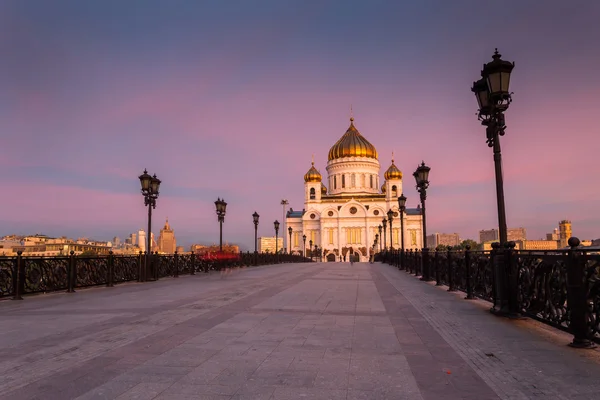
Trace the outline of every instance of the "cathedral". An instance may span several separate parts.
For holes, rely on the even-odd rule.
[[[314,162],[304,177],[304,209],[300,211],[288,210],[286,224],[291,230],[290,251],[302,254],[304,247],[309,255],[310,242],[322,249],[323,261],[349,261],[349,255],[361,261],[368,261],[370,254],[386,247],[401,248],[400,219],[398,208],[398,198],[402,193],[402,172],[396,167],[392,156],[391,164],[384,174],[384,183],[380,186],[380,167],[377,150],[354,126],[354,119],[350,117],[350,125],[346,132],[330,149],[328,155],[326,185],[321,174],[314,166]],[[422,247],[422,216],[419,208],[406,208],[404,216],[404,249],[416,249]],[[391,208],[393,212],[391,239],[389,222],[386,227],[385,242],[383,237],[379,238],[377,246],[375,246],[376,235],[380,233],[379,228]],[[302,239],[305,234],[306,242]]]

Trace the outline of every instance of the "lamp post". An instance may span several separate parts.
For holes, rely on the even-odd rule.
[[[278,253],[278,233],[280,225],[279,221],[275,220],[274,223],[274,227],[276,235],[275,252],[276,256]]]
[[[406,197],[402,194],[398,198],[398,202],[400,214],[401,232],[401,247],[402,251],[401,256],[401,265],[403,269],[404,267],[403,263],[402,265],[404,254],[405,249],[404,240],[404,214],[406,207],[405,208],[406,201]]]
[[[379,236],[380,238],[379,234],[375,234],[375,242],[374,240],[375,249],[373,250],[376,250],[376,248],[379,243]],[[379,230],[381,233],[381,227],[378,228],[380,228]],[[379,247],[381,247],[380,245]]]
[[[390,208],[387,213],[389,225],[390,235],[390,250],[393,250],[393,234],[392,225],[394,214],[394,213]]]
[[[305,234],[302,236],[303,240],[303,257],[305,257],[306,243],[306,236]]]
[[[481,74],[482,78],[474,83],[471,89],[475,94],[479,108],[478,117],[482,125],[486,127],[486,134],[488,147],[492,147],[494,156],[497,202],[500,241],[502,245],[507,242],[507,229],[503,185],[502,162],[499,137],[504,135],[506,127],[504,113],[508,108],[512,100],[509,90],[510,76],[515,64],[502,59],[496,48],[491,62],[484,65]]]
[[[312,238],[309,242],[310,254],[311,262],[313,259],[313,243]]]
[[[219,242],[220,244],[219,249],[220,247],[220,252],[222,252],[222,226],[226,212],[226,208],[227,204],[223,199],[219,198],[218,199],[215,203],[217,216],[218,216],[218,220],[220,225],[220,240]]]
[[[507,245],[507,229],[503,182],[501,149],[499,137],[504,135],[506,129],[504,113],[512,101],[512,95],[509,90],[510,76],[515,64],[502,59],[496,48],[492,61],[484,64],[480,79],[473,83],[471,90],[475,95],[479,107],[478,118],[486,129],[486,140],[488,147],[493,147],[493,153],[495,172],[498,218],[500,246],[503,250]],[[516,316],[518,313],[516,301],[517,279],[517,272],[513,270],[514,266],[505,256],[503,251],[497,251],[494,263],[494,279],[496,287],[493,312],[497,311],[501,315]],[[500,305],[500,311],[496,310],[496,305]]]
[[[292,227],[288,227],[289,240],[288,245],[288,253],[291,254],[292,244],[292,233],[293,231]]]
[[[426,239],[426,209],[425,205],[426,197],[426,191],[429,185],[428,176],[430,171],[430,167],[426,166],[423,161],[422,163],[413,174],[415,178],[417,191],[419,192],[420,196],[422,215],[422,241],[423,245],[422,250],[423,263],[422,280],[427,281],[431,280],[430,276],[428,250]]]
[[[378,228],[379,233],[377,237],[380,238],[382,238],[382,225],[379,225]],[[380,242],[379,240],[379,250],[381,253],[382,249],[381,240]]]
[[[145,169],[142,175],[139,176],[141,187],[141,191],[144,198],[144,203],[148,208],[148,231],[147,238],[146,261],[146,265],[143,273],[143,277],[139,277],[141,281],[145,280],[148,267],[150,263],[152,250],[151,233],[151,229],[152,209],[156,208],[156,200],[159,195],[159,190],[161,182],[156,175],[150,176]]]
[[[385,217],[382,219],[383,233],[383,250],[386,251],[387,249],[387,239],[386,235],[387,229],[387,220]]]
[[[280,203],[282,205],[283,209],[282,217],[283,225],[283,232],[285,232],[286,226],[286,216],[285,218],[286,211],[286,207],[289,203],[287,199],[282,199]],[[286,247],[284,242],[283,245],[282,250],[285,250]],[[282,235],[283,240],[285,243],[285,237],[286,236]]]
[[[258,255],[257,246],[257,230],[259,222],[259,215],[256,211],[252,214],[255,231],[255,248],[254,252],[255,264],[257,264],[257,253]]]

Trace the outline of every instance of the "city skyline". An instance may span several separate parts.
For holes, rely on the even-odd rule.
[[[298,188],[314,154],[316,168],[324,173],[328,150],[347,128],[351,104],[357,128],[378,149],[382,176],[394,150],[396,164],[403,173],[407,206],[416,207],[418,197],[411,174],[422,159],[431,167],[427,204],[429,232],[459,232],[463,238],[477,239],[479,230],[498,226],[492,153],[485,143],[485,133],[475,117],[477,105],[469,88],[497,46],[504,59],[517,63],[510,83],[514,101],[506,115],[508,129],[502,140],[508,226],[525,226],[531,238],[544,237],[562,218],[572,220],[574,236],[591,239],[600,237],[600,217],[596,212],[600,188],[588,182],[600,138],[595,135],[591,100],[600,88],[592,67],[598,62],[594,17],[600,13],[600,3],[547,1],[542,9],[536,2],[506,1],[502,9],[476,1],[427,1],[416,3],[305,2],[284,4],[276,1],[231,5],[146,2],[142,3],[4,2],[0,5],[0,47],[8,56],[0,64],[3,91],[0,95],[0,161],[3,198],[0,204],[0,235],[42,233],[52,236],[87,237],[108,240],[146,226],[146,213],[137,177],[146,168],[163,181],[152,220],[156,236],[167,216],[181,244],[216,243],[220,234],[213,201],[222,196],[228,203],[222,240],[254,249],[253,211],[260,213],[258,236],[274,236],[273,221],[281,219],[281,198],[289,199],[288,209],[302,210],[303,191]],[[472,19],[473,9],[489,18]]]

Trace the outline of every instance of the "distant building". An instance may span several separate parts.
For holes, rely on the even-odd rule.
[[[481,230],[479,233],[480,239],[480,243],[491,242],[499,242],[499,231],[496,229],[491,229],[489,230]],[[526,240],[526,229],[521,227],[517,228],[507,229],[507,240],[510,241]]]
[[[567,220],[563,220],[559,222],[559,248],[563,248],[568,246],[568,240],[572,235],[572,228],[571,221]]]
[[[427,236],[427,248],[434,249],[440,245],[449,246],[459,246],[461,241],[460,242],[460,237],[458,233],[447,234],[443,233],[436,233]]]
[[[182,246],[177,246],[176,248],[176,252],[180,254],[185,252],[184,247]]]
[[[497,229],[490,229],[488,230],[480,230],[479,235],[480,243],[492,242],[496,242],[499,241],[499,234]]]
[[[546,234],[546,240],[551,240],[558,241],[560,240],[560,236],[558,228],[555,228],[553,232],[551,233]]]
[[[158,243],[159,251],[163,253],[169,254],[173,254],[176,249],[176,241],[174,233],[170,226],[167,217],[164,227],[160,230],[160,234]]]
[[[202,255],[208,253],[212,253],[220,251],[219,245],[214,245],[208,246],[196,244],[191,246],[191,252],[198,255]],[[224,253],[239,253],[239,246],[235,245],[225,244],[222,247]]]
[[[114,247],[118,247],[121,244],[120,239],[120,238],[116,236],[114,237],[112,242]]]
[[[258,240],[258,253],[276,253],[276,237],[259,237]],[[277,251],[280,252],[283,248],[283,238],[278,236],[277,241]],[[313,247],[315,244],[313,242]],[[308,247],[308,242],[307,245]]]
[[[554,240],[515,240],[517,250],[558,250],[558,242]]]
[[[526,232],[526,228],[521,227],[517,228],[507,229],[507,240],[510,241],[523,241],[527,240]]]
[[[137,235],[138,239],[138,240],[137,244],[140,250],[140,251],[145,252],[147,244],[146,233],[142,228],[141,230],[139,230]]]

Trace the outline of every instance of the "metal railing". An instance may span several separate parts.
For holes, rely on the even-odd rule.
[[[0,298],[22,299],[24,294],[43,293],[58,291],[74,292],[76,288],[104,285],[111,287],[118,283],[136,281],[140,282],[157,280],[166,277],[184,275],[193,275],[200,272],[207,273],[227,268],[285,263],[311,262],[309,258],[305,258],[299,255],[240,253],[227,260],[212,260],[192,254],[180,254],[166,255],[152,254],[148,258],[144,252],[137,255],[116,255],[112,254],[95,256],[77,256],[72,253],[67,256],[54,256],[50,257],[34,256],[28,257],[19,252],[17,256],[12,257],[0,256]]]
[[[496,304],[498,300],[497,291],[501,284],[506,285],[510,304],[517,314],[527,316],[571,333],[575,336],[572,346],[584,347],[587,340],[600,343],[600,254],[596,251],[589,251],[579,246],[579,239],[571,238],[571,250],[537,251],[514,250],[514,242],[509,242],[503,249],[496,245],[492,251],[479,251],[447,249],[430,252],[430,267],[437,286],[444,285],[448,287],[448,291],[460,290],[466,293],[466,299],[480,298]],[[394,250],[380,253],[376,259],[417,276],[422,275],[422,252]],[[494,282],[494,269],[499,267],[507,269],[507,282]]]

